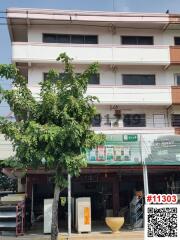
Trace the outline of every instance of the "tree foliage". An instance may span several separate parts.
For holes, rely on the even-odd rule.
[[[25,168],[32,167],[37,168],[43,165],[42,160],[44,160],[44,165],[46,169],[54,169],[56,183],[62,188],[66,183],[66,179],[62,173],[69,173],[72,175],[77,175],[82,167],[86,167],[85,149],[94,147],[104,141],[104,136],[95,134],[90,128],[92,120],[96,113],[96,109],[94,103],[98,101],[97,97],[85,95],[87,88],[88,80],[92,74],[96,73],[98,69],[98,64],[91,64],[82,74],[76,74],[70,58],[64,53],[59,55],[56,61],[61,61],[64,66],[64,73],[61,75],[51,68],[45,80],[39,83],[39,99],[35,97],[28,87],[28,81],[22,76],[17,68],[13,65],[0,65],[0,77],[4,77],[7,79],[12,79],[12,84],[13,88],[9,90],[0,89],[0,101],[6,101],[9,105],[11,110],[14,114],[16,121],[12,122],[4,118],[0,118],[0,132],[5,135],[7,139],[11,141],[16,153],[12,160]]]
[[[12,179],[8,177],[2,173],[0,173],[0,191],[11,191],[15,192],[17,189],[17,181],[16,179]]]

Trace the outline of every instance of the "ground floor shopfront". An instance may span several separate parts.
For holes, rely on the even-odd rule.
[[[125,220],[125,225],[130,226],[139,218],[143,219],[144,192],[146,192],[149,186],[149,193],[175,193],[180,194],[180,136],[172,134],[166,135],[168,133],[128,134],[121,134],[117,133],[106,134],[106,141],[104,145],[86,151],[88,167],[81,170],[80,176],[71,178],[72,226],[74,226],[74,218],[75,214],[72,207],[75,206],[75,200],[80,197],[89,197],[91,200],[91,208],[92,230],[94,225],[92,224],[99,222],[103,224],[106,216],[124,216]],[[43,232],[44,204],[44,199],[52,199],[54,190],[53,179],[54,172],[46,171],[43,169],[33,170],[28,169],[25,176],[19,172],[15,174],[18,179],[18,189],[20,193],[24,191],[27,195],[26,207],[27,217],[26,223],[30,227],[32,222],[35,225],[41,225],[41,232]],[[67,199],[68,191],[65,189],[61,191],[59,209],[59,224],[67,229],[67,220],[68,216]],[[133,212],[131,206],[134,200],[134,196],[138,196],[141,201],[141,208],[137,214]],[[147,174],[144,173],[147,166]]]
[[[80,176],[76,178],[75,177],[71,179],[72,190],[71,194],[72,198],[72,203],[76,198],[83,197],[90,197],[91,201],[91,206],[92,228],[93,230],[93,224],[99,223],[103,224],[106,216],[125,216],[125,225],[130,226],[132,222],[130,210],[130,205],[134,195],[144,192],[143,170],[142,166],[89,166],[82,170]],[[35,223],[41,222],[43,225],[43,217],[44,199],[53,198],[53,194],[52,173],[47,173],[43,170],[33,171],[29,171],[26,177],[26,192],[29,200],[29,204],[31,219]],[[149,193],[180,193],[180,166],[148,166]],[[61,193],[60,197],[59,212],[59,226],[67,229],[67,214],[68,210],[67,205],[67,189],[64,189]],[[72,226],[74,226],[74,216],[72,213]]]

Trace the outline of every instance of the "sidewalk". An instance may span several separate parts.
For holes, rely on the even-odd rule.
[[[94,232],[86,234],[75,234],[73,233],[69,239],[67,235],[68,234],[63,233],[60,235],[59,236],[58,240],[68,240],[66,239],[73,240],[96,240],[144,240],[144,232],[142,231],[120,231],[122,232],[115,234],[110,233],[112,232]],[[50,236],[48,235],[29,234],[26,235],[17,237],[0,236],[0,240],[50,240]]]

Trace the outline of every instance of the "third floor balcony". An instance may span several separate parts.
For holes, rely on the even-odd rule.
[[[12,58],[13,62],[20,62],[39,63],[37,62],[46,63],[55,63],[57,57],[59,53],[66,52],[70,57],[74,59],[74,63],[84,64],[88,64],[97,61],[101,64],[106,64],[129,65],[154,65],[165,66],[169,64],[170,62],[169,46],[159,46],[155,45],[151,46],[126,45],[126,46],[121,45],[87,44],[86,45],[80,44],[56,44],[58,43],[50,44],[46,43],[12,42]]]

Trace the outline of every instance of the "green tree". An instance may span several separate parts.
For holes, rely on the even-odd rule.
[[[40,82],[40,90],[39,99],[35,98],[29,89],[27,80],[20,74],[18,69],[13,65],[0,65],[0,76],[8,79],[12,79],[12,84],[13,88],[10,90],[0,90],[1,96],[1,101],[4,100],[9,104],[11,110],[14,114],[16,121],[14,122],[1,118],[0,123],[0,131],[11,141],[16,153],[14,159],[18,166],[38,168],[44,162],[45,169],[53,169],[55,185],[54,192],[51,239],[55,240],[59,231],[58,228],[58,204],[60,191],[67,186],[67,173],[71,174],[71,176],[78,175],[81,168],[86,166],[85,148],[93,148],[104,141],[104,136],[101,134],[95,134],[90,128],[92,120],[96,113],[96,109],[94,104],[98,99],[93,96],[86,96],[85,94],[87,89],[88,79],[97,72],[98,66],[96,63],[91,65],[81,74],[76,74],[71,60],[64,52],[56,59],[64,64],[64,70],[63,74],[59,74],[53,69],[49,71],[45,80]]]

